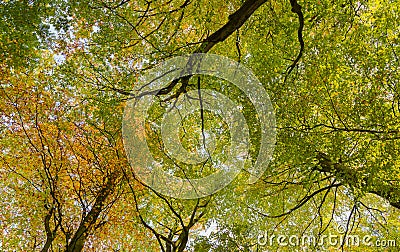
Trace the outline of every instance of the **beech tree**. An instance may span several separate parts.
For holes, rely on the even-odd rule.
[[[268,251],[318,250],[373,251],[380,249],[397,252],[399,246],[400,172],[400,102],[399,98],[400,48],[399,38],[400,4],[398,0],[366,1],[237,0],[233,1],[174,0],[66,1],[9,1],[0,1],[0,61],[1,69],[0,136],[1,230],[0,247],[2,251]],[[218,162],[229,158],[228,146],[233,142],[226,119],[204,108],[201,90],[217,92],[239,105],[249,131],[249,149],[244,168],[231,184],[210,195],[194,199],[174,198],[159,192],[140,178],[137,171],[138,164],[130,162],[122,130],[126,106],[146,96],[155,99],[145,120],[145,140],[153,158],[168,172],[183,179],[200,178],[216,172]],[[173,80],[154,92],[136,92],[145,88],[140,80],[147,73],[173,57],[195,53],[214,54],[227,57],[250,69],[259,80],[268,95],[275,114],[276,139],[273,155],[263,175],[255,183],[249,184],[249,171],[262,150],[260,118],[248,95],[228,81],[209,76],[189,75]],[[182,118],[178,139],[189,154],[213,148],[206,160],[195,164],[183,163],[166,150],[161,121],[169,111],[178,108],[181,101],[194,102],[199,110]],[[303,236],[314,238],[308,242],[291,244],[289,237],[298,242]],[[325,239],[332,234],[337,240],[334,244]],[[349,238],[360,240],[359,244],[349,242]]]

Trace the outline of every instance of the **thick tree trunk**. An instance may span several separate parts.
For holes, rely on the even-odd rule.
[[[45,244],[42,249],[41,252],[47,252],[50,248],[54,239],[55,239],[55,234],[57,230],[58,226],[53,230],[51,230],[50,223],[50,221],[54,211],[54,208],[51,208],[47,214],[44,219],[44,223],[46,235],[46,240]]]
[[[88,214],[84,217],[74,235],[68,244],[65,250],[67,252],[79,252],[83,250],[84,244],[87,238],[90,233],[95,227],[96,222],[100,214],[109,195],[113,192],[117,179],[119,175],[119,172],[113,172],[108,178],[106,183],[101,190],[100,190],[92,207]]]

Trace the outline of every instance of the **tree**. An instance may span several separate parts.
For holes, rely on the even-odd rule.
[[[0,123],[2,205],[0,219],[3,237],[0,241],[1,250],[84,251],[260,251],[267,249],[291,250],[300,248],[328,250],[338,246],[343,250],[374,250],[379,242],[395,252],[399,234],[398,211],[400,207],[399,172],[399,50],[399,1],[319,1],[315,2],[259,0],[231,1],[192,1],[188,0],[148,1],[116,1],[43,2],[15,1],[1,2],[1,83]],[[141,181],[133,164],[128,162],[121,131],[125,104],[144,96],[154,96],[155,101],[146,120],[146,139],[153,158],[164,165],[164,169],[183,178],[200,178],[216,171],[215,164],[230,157],[226,147],[232,142],[228,124],[222,118],[203,108],[200,88],[217,91],[240,105],[249,130],[249,154],[244,169],[231,184],[212,195],[198,199],[182,200],[166,196]],[[153,93],[136,93],[142,75],[165,60],[189,53],[212,53],[229,57],[251,69],[261,82],[269,95],[275,111],[277,139],[273,157],[264,175],[254,184],[248,184],[248,169],[255,161],[260,151],[260,122],[250,99],[234,85],[213,77],[196,75],[179,78]],[[199,110],[183,118],[178,137],[185,149],[193,153],[210,147],[205,133],[213,135],[215,142],[211,158],[197,164],[184,164],[166,150],[160,126],[164,115],[185,99],[197,104]],[[304,236],[316,238],[314,242],[284,246],[271,235],[298,238]],[[372,244],[349,245],[348,238],[369,236]],[[323,239],[330,234],[340,235],[343,239],[332,245]]]

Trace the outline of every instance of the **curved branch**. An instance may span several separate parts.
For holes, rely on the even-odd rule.
[[[300,44],[300,49],[298,54],[296,58],[293,62],[287,69],[287,73],[285,77],[285,83],[287,78],[293,70],[298,63],[302,56],[304,49],[305,44],[304,43],[303,36],[302,31],[303,33],[304,23],[304,18],[303,14],[301,10],[302,7],[297,3],[297,0],[290,0],[291,8],[292,6],[291,10],[292,12],[297,14],[298,16],[299,23],[298,34],[298,40]]]
[[[206,53],[216,45],[220,42],[222,42],[241,27],[259,7],[268,0],[246,0],[243,4],[239,9],[229,16],[229,19],[227,23],[219,29],[202,41],[200,45],[193,53]],[[186,89],[188,85],[191,76],[185,76],[179,80],[175,80],[168,85],[167,87],[160,90],[156,90],[150,93],[140,94],[139,97],[150,94],[165,95],[171,92],[176,85],[180,82],[181,84],[180,88],[173,94],[169,97],[163,101],[167,101],[179,97],[182,93],[186,93]]]

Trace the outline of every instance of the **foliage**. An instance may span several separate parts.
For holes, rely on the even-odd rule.
[[[346,251],[374,251],[379,248],[397,252],[399,246],[400,172],[399,148],[400,120],[399,1],[278,1],[274,0],[220,1],[169,0],[165,1],[27,1],[9,0],[0,2],[0,96],[0,186],[0,224],[1,230],[0,247],[2,251],[215,251],[314,250],[331,251],[341,248]],[[266,172],[255,184],[247,184],[249,175],[244,171],[227,187],[208,197],[192,200],[169,198],[141,183],[127,159],[124,148],[121,129],[124,107],[127,101],[135,99],[133,90],[141,75],[164,60],[193,52],[215,53],[235,59],[253,71],[269,94],[275,110],[277,131],[277,140],[274,155]],[[231,84],[215,78],[193,76],[176,83],[156,96],[159,102],[154,104],[147,119],[147,140],[155,159],[160,160],[168,168],[178,161],[169,158],[164,150],[159,126],[161,118],[177,99],[189,99],[184,93],[201,87],[218,91],[241,105],[250,133],[250,153],[246,168],[255,162],[260,146],[260,126],[253,106],[245,95]],[[223,119],[207,111],[185,117],[179,137],[187,150],[201,150],[202,140],[199,133],[207,129],[215,135],[215,160],[224,160],[228,156],[224,147],[230,144],[230,134]],[[364,245],[352,246],[344,242],[331,246],[323,240],[324,235],[337,234],[345,236],[371,237],[371,241],[397,241],[386,248]],[[258,237],[266,232],[270,235],[301,236],[306,235],[317,238],[317,243],[295,246],[280,246],[277,241],[262,245]],[[215,171],[210,162],[173,171],[181,177],[201,177]]]

